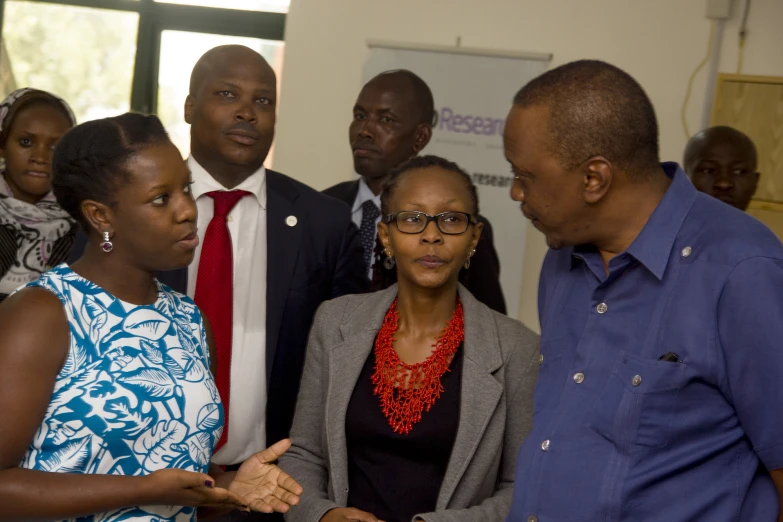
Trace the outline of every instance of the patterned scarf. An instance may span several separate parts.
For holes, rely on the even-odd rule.
[[[5,179],[5,161],[0,157],[0,295],[9,293],[35,279],[48,269],[52,258],[67,255],[63,250],[63,239],[70,245],[73,236],[67,237],[74,227],[75,223],[70,217],[57,203],[51,191],[35,205],[15,199]],[[12,106],[25,95],[37,91],[25,87],[12,93],[0,104],[0,132],[4,127],[6,118]],[[61,99],[51,95],[62,104],[74,125],[75,118],[69,106]]]

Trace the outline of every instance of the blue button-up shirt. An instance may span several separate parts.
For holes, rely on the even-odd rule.
[[[534,427],[519,452],[510,521],[570,522],[583,521],[750,521],[777,521],[778,495],[766,469],[783,468],[783,245],[766,227],[748,215],[696,191],[676,163],[662,165],[673,182],[638,237],[627,250],[610,261],[608,276],[597,249],[587,246],[549,251],[540,277],[539,306],[542,328],[540,372],[534,399]],[[658,360],[671,351],[679,362]]]

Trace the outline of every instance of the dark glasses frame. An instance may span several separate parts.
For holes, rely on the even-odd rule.
[[[419,234],[425,231],[430,222],[434,221],[439,231],[446,235],[461,235],[468,231],[469,226],[477,224],[477,219],[469,213],[453,211],[443,212],[433,216],[419,211],[401,211],[394,214],[387,214],[383,216],[382,221],[387,224],[394,222],[397,229],[400,233],[409,234]],[[441,226],[440,219],[445,216],[455,214],[462,215],[468,218],[464,230],[460,232],[445,232]],[[398,220],[399,214],[415,214],[427,220],[419,231],[415,232],[405,231],[401,229]]]

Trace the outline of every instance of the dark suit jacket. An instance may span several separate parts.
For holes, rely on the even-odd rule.
[[[308,334],[317,308],[324,301],[347,294],[367,292],[369,288],[358,231],[351,220],[350,211],[343,203],[326,196],[291,178],[267,169],[267,217],[268,253],[266,335],[266,363],[268,391],[267,408],[267,440],[270,444],[288,436],[293,418],[304,361]],[[158,273],[158,279],[181,293],[187,293],[187,269]],[[68,261],[78,260],[84,250],[87,238],[81,233]],[[286,217],[294,215],[297,219],[296,227],[286,225]]]
[[[496,311],[506,314],[506,306],[499,280],[500,265],[497,253],[494,247],[492,227],[486,218],[480,215],[477,218],[484,226],[481,238],[476,248],[476,252],[471,261],[470,270],[461,270],[459,280],[479,301]],[[352,207],[359,191],[359,180],[340,183],[323,191],[324,193],[342,201]]]

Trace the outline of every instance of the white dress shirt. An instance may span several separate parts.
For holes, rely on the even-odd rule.
[[[362,206],[364,202],[370,200],[374,202],[380,211],[381,206],[380,195],[375,195],[367,184],[364,178],[359,179],[359,187],[352,209],[352,221],[356,224],[357,228],[361,229],[361,226],[363,214]],[[376,219],[375,228],[376,228],[382,217],[380,214]],[[372,269],[371,266],[368,272],[370,280],[372,280]]]
[[[233,261],[233,319],[230,394],[229,429],[227,442],[213,457],[213,462],[224,465],[240,463],[266,446],[266,402],[267,398],[266,361],[267,218],[266,214],[267,198],[265,169],[263,167],[234,189],[247,191],[254,195],[241,198],[227,218],[232,243]],[[187,161],[192,175],[192,192],[198,208],[198,234],[200,242],[188,271],[188,296],[193,297],[195,293],[201,250],[205,234],[214,212],[214,201],[206,192],[227,190],[191,157]]]

